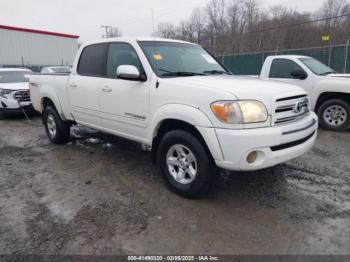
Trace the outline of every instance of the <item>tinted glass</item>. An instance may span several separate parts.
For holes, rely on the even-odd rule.
[[[117,76],[116,77],[117,68],[121,65],[132,65],[138,68],[139,72],[143,74],[143,69],[140,61],[137,54],[133,48],[133,47],[128,44],[124,43],[111,43],[109,47],[109,49],[107,61],[107,77],[112,78],[116,78]]]
[[[174,72],[184,72],[200,74],[206,74],[207,72],[214,71],[227,72],[213,57],[198,45],[183,43],[151,41],[141,41],[139,43],[147,57],[154,71],[159,76],[166,76]]]
[[[97,45],[92,45],[84,48],[84,49],[81,55],[78,68],[78,72],[80,75],[97,76],[105,76],[106,74],[106,63],[107,45],[105,44],[95,44]]]
[[[270,73],[270,78],[293,78],[291,75],[292,72],[296,70],[300,70],[303,71],[301,67],[294,62],[286,59],[274,59],[272,63]]]

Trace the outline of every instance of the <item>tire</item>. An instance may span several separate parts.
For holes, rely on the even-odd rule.
[[[331,99],[324,102],[320,107],[317,112],[319,119],[320,126],[322,129],[339,132],[344,131],[350,129],[350,107],[349,103],[343,100],[339,99]]]
[[[211,186],[214,174],[212,162],[205,148],[197,138],[188,132],[180,130],[176,130],[166,133],[160,142],[157,154],[158,163],[163,179],[170,190],[181,196],[189,198],[197,198],[208,192]],[[180,174],[176,180],[176,174]],[[169,165],[171,163],[174,165]]]
[[[0,109],[0,120],[3,120],[4,118],[4,113],[2,109]]]
[[[55,144],[64,144],[68,142],[70,138],[70,130],[71,124],[62,120],[57,112],[53,107],[49,106],[44,109],[43,116],[43,121],[47,135],[51,142]]]

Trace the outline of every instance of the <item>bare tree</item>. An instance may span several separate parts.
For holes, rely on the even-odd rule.
[[[190,20],[190,24],[191,23],[196,34],[197,42],[200,43],[200,39],[201,39],[205,29],[205,15],[202,9],[203,8],[198,7],[193,10]]]
[[[222,48],[218,42],[219,39],[224,35],[225,35],[226,25],[226,9],[225,0],[210,0],[206,7],[206,11],[208,19],[207,23],[207,30],[210,41],[210,42],[212,49],[217,50],[222,49]]]
[[[177,38],[177,30],[175,25],[167,22],[168,23],[162,23],[158,24],[157,29],[157,30],[156,34],[161,37],[166,38]]]
[[[108,33],[108,36],[112,38],[113,37],[121,37],[122,35],[122,34],[121,30],[117,27],[114,27],[110,28],[110,29]]]
[[[318,46],[322,45],[321,36],[325,34],[331,34],[332,44],[344,44],[350,37],[350,15],[345,16],[332,19],[326,19],[322,22],[303,23],[317,18],[323,18],[340,16],[346,14],[350,14],[350,7],[349,0],[324,0],[323,6],[318,11],[313,13],[305,12],[299,12],[291,8],[286,8],[280,5],[274,6],[270,8],[263,8],[260,4],[259,0],[210,0],[205,7],[194,9],[189,19],[183,21],[177,25],[169,23],[159,23],[157,35],[168,38],[176,38],[199,43],[213,52],[218,55],[241,52],[270,51],[281,49],[300,48],[314,46]]]

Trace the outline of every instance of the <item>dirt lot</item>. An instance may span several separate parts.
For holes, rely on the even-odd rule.
[[[321,131],[316,146],[312,151],[300,158],[267,170],[251,173],[222,174],[207,197],[200,200],[183,199],[171,193],[165,188],[156,167],[151,164],[150,154],[142,151],[140,145],[83,128],[73,129],[75,139],[66,146],[56,146],[49,143],[39,118],[33,119],[32,125],[23,119],[0,121],[0,254],[205,254],[350,254],[350,133],[333,133]]]

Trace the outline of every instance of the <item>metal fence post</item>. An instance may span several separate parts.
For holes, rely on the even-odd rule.
[[[332,51],[332,47],[330,44],[328,54],[329,55],[328,58],[328,66],[331,67],[331,61]]]
[[[347,66],[348,58],[349,50],[350,38],[349,40],[348,38],[347,43],[345,47],[345,51],[344,66],[344,72],[345,74],[347,70]]]
[[[277,47],[275,51],[275,55],[278,55],[279,49],[279,47]]]

